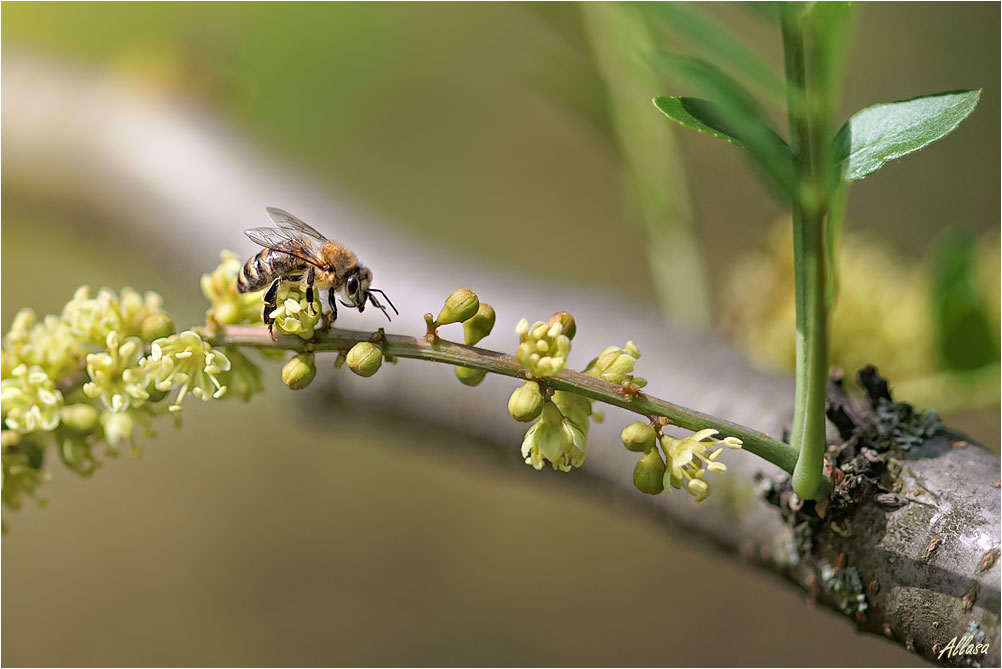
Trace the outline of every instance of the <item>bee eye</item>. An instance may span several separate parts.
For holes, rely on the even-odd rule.
[[[354,276],[350,276],[347,280],[346,286],[347,290],[350,295],[354,295],[358,290],[358,279]]]

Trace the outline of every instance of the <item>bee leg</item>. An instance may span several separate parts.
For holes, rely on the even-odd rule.
[[[277,306],[277,294],[278,288],[282,279],[276,279],[269,288],[264,297],[263,321],[268,327],[269,334],[273,340],[278,340],[273,331],[274,318],[271,315]]]
[[[312,315],[313,310],[314,292],[315,270],[311,265],[306,275],[306,298],[309,311]]]

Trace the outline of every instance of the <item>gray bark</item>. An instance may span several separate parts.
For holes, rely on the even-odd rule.
[[[498,323],[486,347],[511,350],[515,322],[522,317],[543,320],[558,309],[573,312],[579,327],[574,343],[577,367],[606,345],[633,339],[644,354],[639,365],[651,394],[779,436],[790,419],[794,391],[790,379],[754,371],[732,349],[709,333],[694,333],[663,324],[651,309],[614,295],[598,295],[548,280],[543,288],[532,279],[456,258],[409,234],[335,202],[290,169],[267,161],[210,119],[171,101],[144,99],[119,82],[5,52],[3,87],[3,168],[6,188],[84,204],[107,216],[116,235],[141,235],[150,247],[186,260],[192,277],[214,266],[218,248],[250,254],[242,229],[265,224],[264,206],[281,206],[324,229],[334,230],[375,270],[375,286],[385,289],[402,312],[391,330],[407,334],[423,333],[422,315],[454,289],[466,284],[497,309]],[[754,474],[778,479],[779,470],[744,452],[731,454],[728,474],[713,481],[714,495],[697,507],[685,493],[644,496],[631,485],[636,456],[618,446],[618,430],[627,420],[611,419],[593,428],[586,467],[560,479],[649,514],[669,531],[685,531],[781,576],[811,594],[821,604],[844,614],[865,631],[886,635],[932,661],[958,630],[967,630],[990,645],[988,655],[942,656],[943,665],[999,665],[999,580],[1000,512],[999,459],[975,444],[953,448],[957,435],[940,434],[898,460],[904,505],[890,510],[867,498],[836,531],[823,525],[808,552],[799,533],[760,497]],[[422,420],[473,433],[503,454],[493,461],[527,469],[516,456],[523,428],[504,411],[510,380],[489,378],[475,390],[459,385],[450,374],[428,374],[426,363],[406,360],[368,380],[338,375],[336,392],[364,406],[387,407]],[[378,327],[369,316],[343,312],[339,326],[362,329]]]

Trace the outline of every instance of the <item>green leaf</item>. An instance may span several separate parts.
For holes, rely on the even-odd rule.
[[[744,142],[737,137],[737,132],[727,126],[726,121],[718,108],[712,103],[703,99],[675,96],[656,96],[653,101],[656,107],[671,119],[685,127],[699,131],[729,142],[743,148],[747,148]]]
[[[656,21],[656,25],[664,28],[673,35],[689,43],[700,46],[704,52],[713,55],[713,59],[726,67],[743,81],[748,82],[766,95],[770,103],[782,106],[785,102],[785,83],[781,74],[723,26],[694,6],[677,2],[630,2],[630,7]]]
[[[953,131],[974,109],[980,98],[981,89],[943,93],[869,107],[854,114],[838,133],[835,140],[835,153],[843,167],[843,178],[848,181],[859,180],[879,169],[887,162],[923,148]]]
[[[933,277],[933,296],[937,347],[942,361],[947,369],[958,371],[973,370],[999,361],[998,334],[992,324],[985,297],[975,275],[976,261],[976,249],[974,241],[966,234],[954,232],[940,242],[935,255]]]
[[[706,96],[712,103],[703,101],[693,104],[693,98],[681,98],[689,104],[667,104],[669,110],[686,112],[682,116],[688,123],[674,117],[660,106],[656,97],[655,105],[670,117],[688,128],[693,120],[702,123],[700,130],[728,140],[748,150],[765,171],[785,193],[792,194],[796,193],[796,180],[793,168],[791,149],[770,127],[767,117],[754,98],[738,83],[712,65],[702,60],[664,52],[659,52],[651,56],[654,67],[687,82]]]

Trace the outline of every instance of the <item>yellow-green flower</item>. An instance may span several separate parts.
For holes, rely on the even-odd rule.
[[[640,356],[640,352],[632,341],[627,341],[625,348],[610,346],[605,349],[594,359],[590,362],[583,373],[618,385],[634,385],[642,387],[647,383],[645,379],[632,376],[635,362]]]
[[[142,337],[145,319],[156,314],[162,314],[162,299],[157,293],[149,291],[142,295],[128,287],[123,289],[120,297],[107,288],[102,288],[95,297],[91,297],[89,287],[83,286],[76,291],[73,298],[63,309],[62,319],[69,327],[72,333],[84,340],[103,347],[110,332],[117,332],[120,338],[124,339],[131,336]]]
[[[189,392],[200,399],[219,398],[226,392],[226,386],[221,384],[220,375],[231,368],[230,360],[220,351],[215,350],[195,332],[187,331],[153,342],[150,355],[140,361],[140,365],[149,374],[149,378],[156,390],[167,391],[176,387],[178,391],[174,402],[168,409],[173,412],[181,410],[180,403]]]
[[[57,382],[68,376],[78,369],[83,355],[79,340],[62,320],[55,316],[46,316],[40,323],[32,309],[22,309],[15,315],[10,330],[3,340],[4,372],[3,378],[8,378],[10,371],[15,367],[21,364],[40,367],[50,378]]]
[[[742,445],[741,440],[735,437],[715,438],[717,430],[707,428],[681,439],[665,435],[661,439],[661,444],[666,456],[667,466],[664,476],[664,488],[684,489],[696,497],[697,503],[710,495],[710,486],[704,479],[707,471],[719,473],[726,471],[726,466],[717,460],[725,448],[740,449]]]
[[[262,321],[263,295],[266,289],[250,293],[239,293],[237,289],[237,277],[242,267],[242,261],[232,251],[224,250],[220,254],[221,264],[211,273],[202,275],[200,283],[202,292],[212,305],[207,314],[208,319],[224,324],[258,323]]]
[[[88,397],[99,398],[106,407],[114,411],[121,412],[132,406],[139,406],[150,397],[146,389],[149,382],[147,372],[139,365],[144,353],[142,341],[136,337],[129,337],[120,343],[118,332],[110,332],[106,339],[106,351],[87,355],[87,371],[90,381],[84,384],[82,390]]]
[[[29,367],[22,364],[13,369],[11,377],[0,382],[0,400],[2,400],[3,423],[6,428],[24,434],[39,431],[52,431],[59,425],[61,410],[63,406],[63,396],[45,372],[38,366]]]
[[[313,338],[316,327],[321,318],[320,291],[314,291],[314,301],[312,306],[308,305],[305,295],[305,287],[304,282],[282,282],[277,292],[276,303],[277,307],[272,313],[275,329],[286,334],[295,335],[305,340],[309,340]]]
[[[526,433],[521,449],[525,462],[538,470],[542,468],[545,461],[549,461],[552,467],[566,472],[582,465],[586,457],[586,435],[571,421],[565,418],[553,402],[547,401],[544,405],[538,421],[532,425]]]
[[[533,376],[544,377],[556,375],[565,367],[570,349],[570,339],[563,331],[563,322],[557,321],[549,325],[542,322],[536,322],[530,327],[526,319],[521,319],[515,328],[520,337],[520,342],[516,354],[517,359]]]

